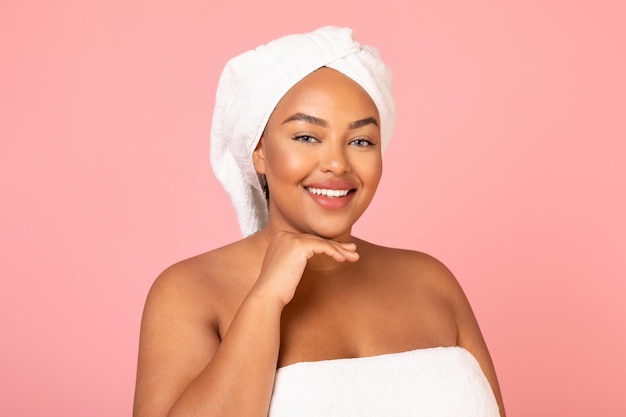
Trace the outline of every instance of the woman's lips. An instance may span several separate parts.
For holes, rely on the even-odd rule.
[[[319,183],[308,185],[304,187],[310,197],[318,204],[324,208],[333,210],[345,207],[351,200],[355,189],[353,185],[347,182],[341,181],[343,182],[323,183]]]

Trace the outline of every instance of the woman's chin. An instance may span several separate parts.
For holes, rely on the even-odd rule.
[[[349,241],[351,234],[351,226],[347,228],[343,227],[333,227],[325,226],[323,227],[317,227],[313,228],[309,233],[326,239],[338,241],[342,242]]]

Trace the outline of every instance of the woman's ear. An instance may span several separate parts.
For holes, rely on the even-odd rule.
[[[264,134],[260,139],[253,153],[252,158],[255,169],[258,174],[265,175],[265,165]]]

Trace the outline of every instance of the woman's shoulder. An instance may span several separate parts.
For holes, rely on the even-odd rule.
[[[363,251],[372,256],[385,263],[398,262],[404,266],[411,267],[411,266],[429,270],[433,273],[440,273],[449,274],[450,272],[443,262],[442,262],[435,257],[427,253],[416,250],[391,247],[379,245],[359,239],[357,239],[357,251]]]
[[[254,249],[248,240],[244,239],[191,257],[177,262],[167,268],[157,277],[157,281],[164,281],[185,282],[189,284],[197,283],[202,284],[208,284],[228,275],[236,275],[249,260],[254,257]]]
[[[457,280],[451,271],[444,263],[434,256],[424,252],[416,250],[398,248],[382,246],[360,240],[357,245],[361,248],[385,270],[392,272],[394,277],[434,287],[439,291],[443,291],[451,295],[457,295],[461,289]]]
[[[228,245],[205,252],[177,262],[163,270],[154,281],[148,295],[148,303],[170,304],[191,307],[195,305],[207,306],[216,305],[227,296],[227,292],[236,291],[243,286],[247,286],[252,275],[254,252],[253,248],[244,239]]]

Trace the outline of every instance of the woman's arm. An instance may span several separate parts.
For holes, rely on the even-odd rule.
[[[482,370],[490,384],[498,405],[501,417],[506,417],[503,401],[494,366],[486,344],[477,321],[467,298],[455,278],[451,277],[454,281],[454,288],[455,313],[457,324],[457,345],[462,347],[469,351],[477,360]]]
[[[353,245],[334,242],[312,236],[287,233],[279,233],[269,245],[260,275],[251,291],[243,301],[224,338],[220,341],[216,328],[206,321],[207,313],[211,308],[191,286],[182,285],[184,271],[167,271],[158,278],[149,294],[142,322],[134,417],[185,416],[267,416],[276,368],[280,339],[280,318],[283,308],[292,298],[307,261],[315,254],[325,254],[338,261],[354,261],[358,258]]]
[[[180,416],[229,416],[266,416],[272,389],[278,352],[280,315],[281,309],[277,303],[272,303],[261,295],[250,294],[241,306],[221,344],[216,329],[205,322],[196,306],[201,306],[192,294],[180,294],[180,278],[165,275],[158,279],[148,297],[142,322],[134,417]]]
[[[501,393],[492,360],[476,319],[469,302],[465,294],[457,280],[448,268],[438,260],[426,254],[421,254],[417,258],[419,262],[419,267],[423,277],[427,277],[428,283],[433,295],[442,296],[445,303],[445,309],[451,311],[456,329],[456,345],[464,348],[472,354],[478,362],[490,385],[496,399],[501,417],[506,417]]]

